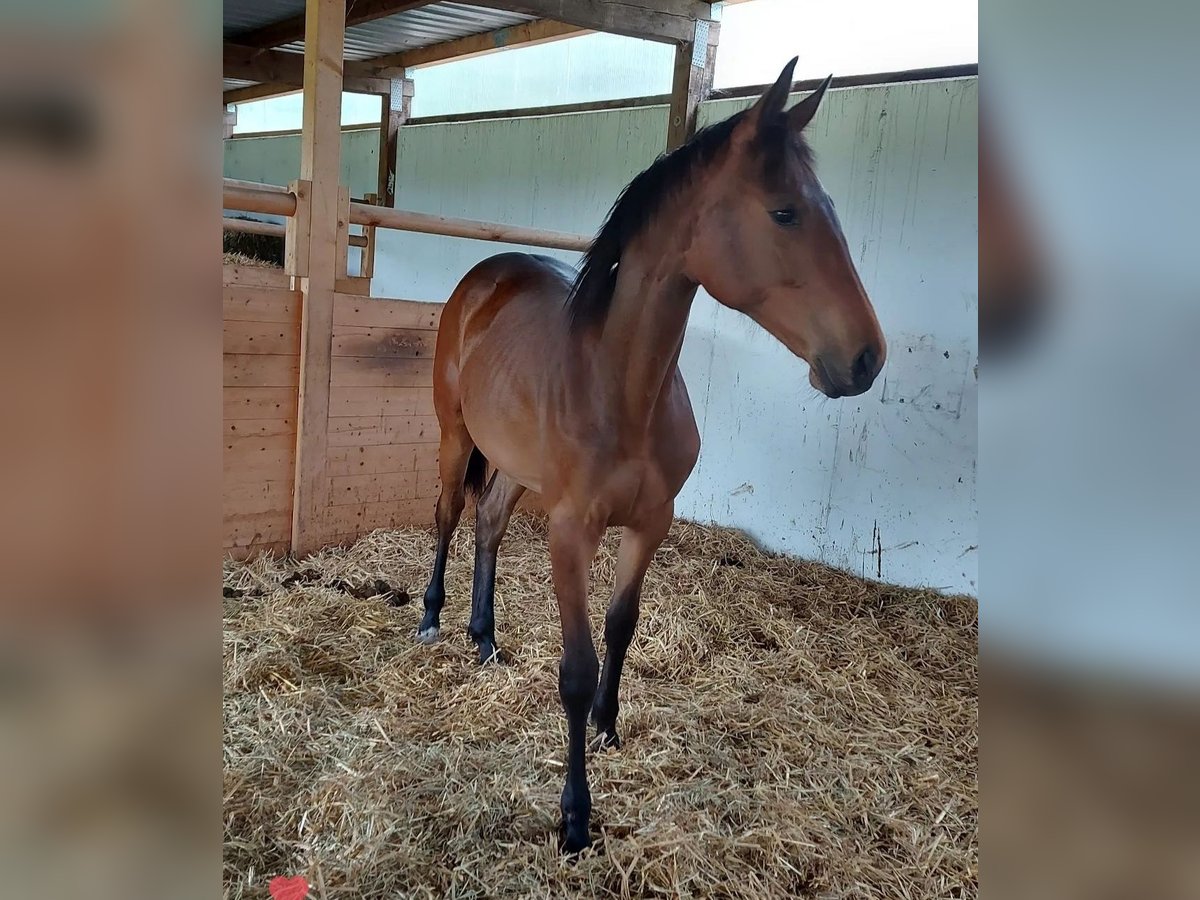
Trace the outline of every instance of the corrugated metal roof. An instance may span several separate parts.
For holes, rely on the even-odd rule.
[[[225,38],[288,19],[304,14],[306,5],[305,0],[223,0],[223,34]]]
[[[437,2],[423,7],[350,27],[346,30],[345,59],[362,60],[456,39],[534,20],[531,16],[455,2]],[[241,33],[303,14],[305,6],[304,0],[223,0],[223,31],[226,38],[234,38]],[[286,45],[280,49],[303,51],[303,41]]]

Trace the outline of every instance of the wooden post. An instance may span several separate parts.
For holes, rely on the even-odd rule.
[[[414,85],[413,80],[406,78],[394,78],[391,83],[391,93],[383,98],[379,142],[379,162],[378,191],[381,206],[395,207],[395,183],[398,152],[398,140],[400,128],[410,116]]]
[[[340,190],[341,100],[346,0],[307,0],[305,41],[303,122],[300,179],[310,183],[308,198],[297,197],[298,204],[307,204],[307,234],[297,234],[297,240],[307,241],[307,273],[298,278],[302,299],[300,347],[300,378],[291,545],[293,553],[300,556],[318,549],[326,536],[324,525],[329,503],[329,487],[326,468],[334,293],[339,265],[339,214],[343,213]],[[297,209],[297,221],[305,219]]]
[[[687,142],[695,132],[698,109],[701,102],[706,99],[712,88],[714,66],[719,34],[719,23],[705,20],[695,22],[695,35],[693,41],[682,43],[676,47],[667,139],[667,149],[672,150]]]

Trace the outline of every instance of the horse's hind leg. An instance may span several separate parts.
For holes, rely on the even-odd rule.
[[[606,654],[591,714],[597,733],[591,748],[620,747],[620,742],[616,727],[619,685],[625,657],[638,620],[641,589],[645,575],[654,553],[668,532],[673,518],[673,503],[669,503],[633,526],[624,529],[619,550],[613,597],[605,617]]]
[[[472,596],[472,611],[468,633],[479,649],[480,664],[500,659],[494,632],[494,593],[498,549],[508,525],[513,509],[527,488],[500,471],[496,471],[477,506],[475,562]]]
[[[465,484],[473,453],[477,452],[465,428],[460,425],[456,427],[443,428],[439,454],[441,489],[436,508],[437,544],[432,576],[424,597],[424,615],[417,632],[417,639],[425,643],[433,643],[440,633],[440,615],[445,599],[444,575],[451,539],[465,505]]]

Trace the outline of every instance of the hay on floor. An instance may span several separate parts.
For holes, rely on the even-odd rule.
[[[258,257],[235,251],[225,251],[223,254],[223,265],[230,266],[230,265],[254,267],[259,268],[282,269],[281,265],[275,262],[258,258]]]
[[[429,648],[413,643],[433,542],[423,528],[375,533],[346,550],[330,550],[298,563],[268,558],[225,565],[225,607],[225,871],[227,896],[265,898],[270,876],[304,874],[317,898],[523,897],[954,898],[977,897],[977,608],[974,600],[875,584],[827,567],[762,553],[738,532],[678,522],[654,560],[643,595],[642,619],[626,665],[619,727],[625,746],[589,758],[596,846],[573,863],[560,858],[555,843],[566,733],[557,691],[559,632],[542,521],[519,513],[502,547],[497,583],[497,635],[509,663],[480,669],[466,633],[472,558],[471,526],[465,520],[454,540],[441,642]],[[592,621],[598,644],[619,541],[613,530],[593,566]],[[336,579],[358,586],[377,578],[414,596],[406,606],[350,597]],[[279,584],[299,570],[305,577],[283,589]]]

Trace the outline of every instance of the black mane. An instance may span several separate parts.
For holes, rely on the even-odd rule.
[[[701,130],[688,142],[676,150],[661,156],[648,168],[635,177],[621,193],[583,259],[566,302],[569,321],[575,330],[603,320],[611,303],[617,280],[617,268],[624,250],[637,237],[656,211],[675,190],[688,182],[695,170],[711,161],[724,146],[733,130],[749,110],[745,110]],[[770,152],[766,156],[766,167],[771,171],[779,162],[783,147],[787,145],[785,122],[781,116],[764,130]],[[806,160],[809,150],[801,137],[791,143]]]
[[[572,328],[580,328],[603,319],[608,310],[616,283],[617,265],[626,246],[637,237],[654,212],[674,189],[685,183],[695,168],[711,160],[724,145],[743,112],[701,130],[686,144],[660,157],[648,168],[635,177],[622,191],[582,261],[567,301],[568,313]]]

